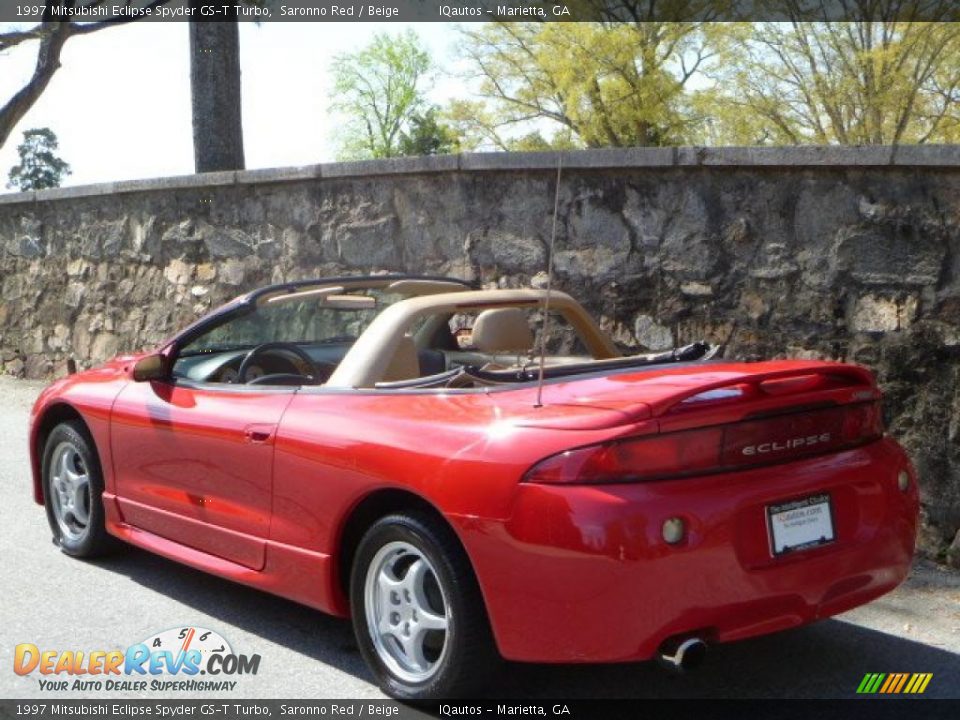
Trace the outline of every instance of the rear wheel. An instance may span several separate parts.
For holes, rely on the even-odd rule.
[[[433,517],[418,513],[401,513],[384,517],[375,523],[361,540],[353,563],[350,590],[354,629],[361,652],[385,693],[404,700],[463,696],[481,687],[498,661],[482,599],[467,558],[451,530]]]
[[[84,426],[75,420],[56,425],[45,442],[41,468],[46,512],[54,539],[64,553],[78,557],[92,557],[105,553],[114,547],[114,541],[105,531],[102,500],[103,478],[95,447]]]

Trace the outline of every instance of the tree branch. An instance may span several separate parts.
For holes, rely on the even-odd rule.
[[[24,42],[39,39],[47,32],[42,24],[28,30],[22,31],[13,31],[6,33],[0,34],[0,52],[8,50]]]
[[[40,97],[60,65],[60,54],[63,46],[71,34],[70,23],[55,23],[45,22],[41,42],[33,75],[24,87],[13,96],[0,110],[0,148],[5,143],[13,129]]]
[[[124,15],[108,18],[99,22],[79,23],[72,23],[75,35],[83,35],[95,32],[104,29],[138,21],[141,17]],[[142,7],[146,10],[152,10],[168,4],[171,0],[155,0]],[[92,5],[98,5],[103,3],[98,1],[90,4]],[[125,4],[130,6],[129,0]]]
[[[0,149],[5,144],[14,128],[39,99],[60,66],[60,55],[65,42],[74,35],[84,35],[138,20],[138,16],[123,16],[98,22],[84,23],[47,20],[29,30],[0,34],[0,51],[7,50],[29,40],[39,40],[40,44],[33,74],[26,84],[0,108]],[[46,0],[47,9],[58,6],[75,6],[74,0]],[[170,2],[170,0],[152,0],[145,8],[154,9]],[[92,0],[84,7],[92,7],[103,4],[104,0]]]

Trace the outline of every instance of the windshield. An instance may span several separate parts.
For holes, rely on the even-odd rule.
[[[234,319],[195,339],[181,349],[180,358],[202,354],[251,348],[264,343],[283,342],[302,345],[348,343],[356,340],[384,307],[402,299],[401,295],[370,289],[342,295],[319,294],[288,298],[281,296],[261,303],[249,314]]]

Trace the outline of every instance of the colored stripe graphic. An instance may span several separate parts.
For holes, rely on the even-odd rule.
[[[930,673],[921,673],[915,675],[915,680],[911,683],[912,687],[909,691],[912,694],[919,694],[924,692],[932,676]]]
[[[878,673],[867,673],[865,676],[857,693],[868,694],[872,692],[872,687],[878,676]]]
[[[879,692],[884,694],[889,692],[892,685],[894,685],[899,679],[899,674],[894,673],[889,675],[886,680],[883,684],[879,691]]]
[[[859,694],[923,694],[932,679],[933,673],[866,673],[855,691]]]

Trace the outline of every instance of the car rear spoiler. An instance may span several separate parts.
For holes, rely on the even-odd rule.
[[[858,366],[833,363],[817,363],[784,370],[747,374],[710,383],[702,383],[687,390],[674,393],[650,404],[653,417],[722,404],[726,405],[732,401],[747,402],[769,399],[774,400],[794,395],[817,395],[828,391],[835,397],[845,397],[848,402],[859,402],[879,399],[881,395],[873,376],[867,369]]]

